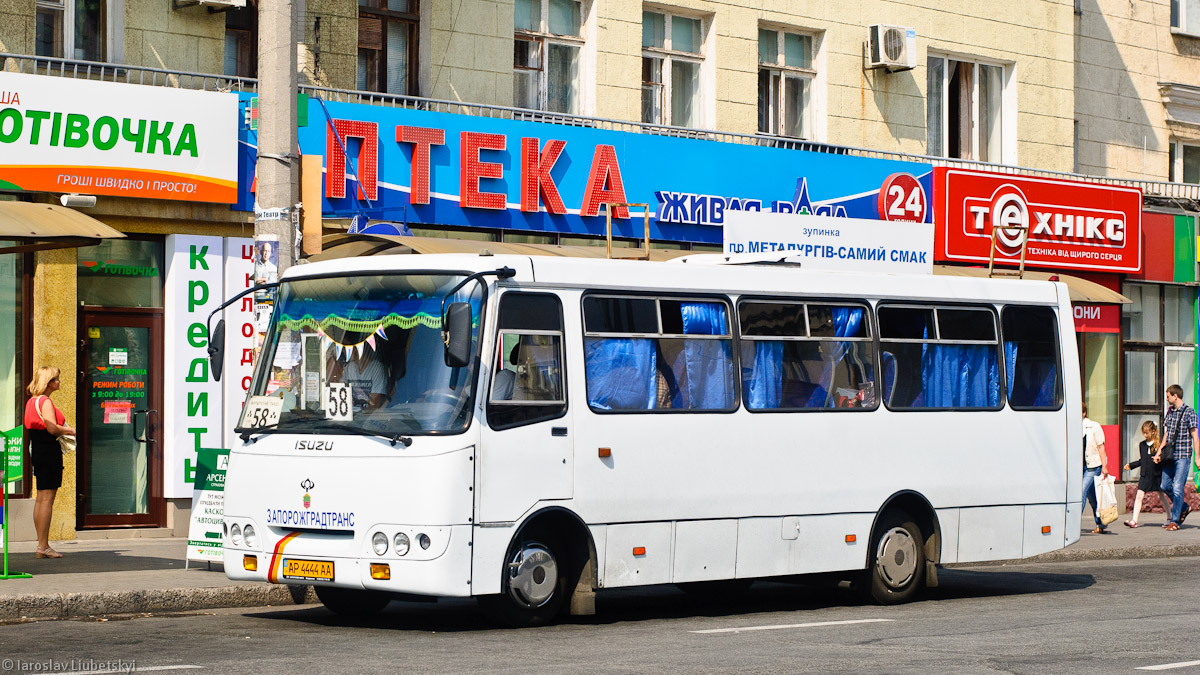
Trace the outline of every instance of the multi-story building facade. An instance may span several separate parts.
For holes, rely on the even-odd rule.
[[[328,230],[345,229],[353,219],[402,223],[416,234],[514,242],[584,244],[604,241],[603,202],[647,202],[655,247],[706,250],[720,246],[722,209],[809,209],[876,218],[875,201],[891,173],[912,173],[921,187],[919,219],[937,223],[932,202],[945,188],[934,167],[1001,172],[1020,180],[1073,180],[1142,190],[1144,211],[1134,229],[1136,261],[1123,267],[1064,267],[1135,300],[1123,310],[1085,307],[1079,327],[1090,409],[1128,449],[1139,419],[1158,416],[1167,379],[1195,380],[1195,227],[1200,176],[1200,13],[1189,0],[1017,0],[1010,3],[866,1],[833,3],[676,1],[521,0],[307,0],[295,18],[302,102],[300,152],[322,158],[325,190],[304,209],[323,213]],[[12,72],[30,92],[94,80],[122,99],[132,87],[203,90],[214,105],[237,107],[237,119],[217,141],[238,159],[216,182],[237,187],[209,200],[102,191],[88,214],[128,236],[117,243],[0,254],[0,330],[15,337],[16,350],[0,355],[0,431],[19,431],[23,387],[38,364],[84,374],[64,379],[59,405],[97,440],[127,418],[93,401],[96,355],[129,347],[99,343],[95,354],[75,346],[110,339],[105,326],[141,331],[154,352],[143,383],[165,420],[143,419],[158,447],[142,448],[132,433],[109,452],[87,442],[68,466],[54,533],[67,538],[78,528],[185,527],[194,448],[223,444],[238,392],[193,382],[187,335],[171,323],[192,320],[186,290],[201,282],[230,296],[244,238],[252,236],[255,132],[252,127],[259,27],[255,0],[151,4],[142,0],[0,0],[0,172],[21,118]],[[22,188],[0,174],[0,199],[46,203],[80,189]],[[186,277],[179,270],[207,245],[226,281]],[[14,522],[25,538],[33,484],[24,466]],[[107,267],[149,270],[138,282],[112,286],[95,272]],[[626,246],[643,234],[631,221],[613,228]],[[422,186],[408,167],[423,160],[432,166]],[[530,198],[521,176],[543,170]],[[171,105],[153,101],[146,116],[169,115]],[[960,261],[947,247],[939,261]],[[99,471],[110,460],[122,471]]]

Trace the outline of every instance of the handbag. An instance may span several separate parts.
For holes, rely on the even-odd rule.
[[[1118,509],[1113,486],[1114,479],[1111,475],[1104,478],[1097,476],[1094,478],[1098,497],[1099,507],[1098,516],[1102,525],[1107,525],[1116,521],[1119,517]]]
[[[76,436],[69,436],[64,434],[56,437],[62,452],[65,455],[75,452],[77,445]]]

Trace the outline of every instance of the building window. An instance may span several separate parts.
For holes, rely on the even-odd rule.
[[[224,75],[231,77],[257,78],[258,27],[256,3],[252,0],[251,5],[244,9],[227,11],[224,58]]]
[[[800,138],[812,138],[812,101],[815,72],[813,68],[813,36],[760,27],[758,40],[759,58],[758,93],[758,130],[763,133]]]
[[[704,60],[703,35],[703,20],[649,11],[643,11],[642,106],[642,122],[693,128],[703,127],[701,70]]]
[[[927,76],[928,80],[928,155],[995,163],[1012,162],[1015,158],[1005,156],[1005,115],[1005,83],[1008,75],[1004,66],[954,60],[947,57],[932,55],[928,58]]]
[[[523,108],[573,114],[580,113],[581,81],[581,58],[584,42],[582,34],[583,6],[579,0],[516,0],[514,15],[514,105]]]
[[[1200,144],[1191,144],[1179,141],[1172,141],[1169,145],[1169,181],[1196,184],[1200,183]]]
[[[37,0],[36,5],[35,51],[38,56],[57,57],[102,62],[107,58],[106,0]],[[73,45],[69,53],[64,50],[64,45]]]
[[[1200,0],[1171,0],[1170,16],[1172,32],[1179,32],[1200,35]]]
[[[359,0],[359,12],[357,76],[357,88],[361,91],[370,91],[404,95],[415,94],[416,79],[416,39],[419,21],[418,0]]]

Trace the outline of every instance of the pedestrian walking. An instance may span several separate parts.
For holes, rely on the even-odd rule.
[[[63,464],[63,452],[57,437],[64,436],[75,437],[76,430],[65,423],[65,416],[51,401],[51,395],[60,389],[59,368],[43,366],[37,370],[28,388],[31,397],[27,402],[24,414],[24,424],[30,443],[31,463],[37,487],[33,515],[38,542],[35,554],[37,558],[61,558],[62,554],[50,547],[48,539],[56,493],[62,482]]]
[[[1191,510],[1184,499],[1187,476],[1190,472],[1193,449],[1200,445],[1197,438],[1197,415],[1183,400],[1184,390],[1177,384],[1172,384],[1166,390],[1166,396],[1169,407],[1164,420],[1163,433],[1156,456],[1162,468],[1161,488],[1164,492],[1171,490],[1172,507],[1168,521],[1163,527],[1169,531],[1177,531]]]
[[[1139,527],[1138,519],[1143,505],[1144,496],[1150,492],[1158,492],[1164,504],[1164,511],[1167,507],[1167,495],[1161,491],[1161,465],[1153,459],[1160,441],[1158,428],[1153,421],[1147,420],[1140,426],[1144,439],[1139,445],[1139,459],[1125,465],[1125,470],[1140,469],[1140,474],[1137,492],[1135,498],[1132,518],[1123,522],[1127,526],[1133,528]]]
[[[1089,503],[1092,507],[1096,528],[1092,530],[1092,534],[1104,534],[1108,531],[1099,516],[1095,480],[1097,476],[1104,480],[1108,475],[1104,433],[1100,425],[1088,417],[1088,408],[1086,402],[1082,403],[1083,425],[1084,468],[1083,479],[1083,500],[1081,504],[1081,509]]]

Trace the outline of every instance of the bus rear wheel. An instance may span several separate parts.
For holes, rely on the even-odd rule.
[[[913,599],[924,584],[925,563],[925,543],[920,529],[907,513],[892,511],[884,515],[879,524],[869,552],[868,567],[862,588],[868,599],[881,604],[899,604]]]
[[[314,590],[319,599],[326,608],[338,615],[348,617],[365,617],[374,615],[381,611],[390,602],[390,598],[384,593],[372,591],[321,586],[316,586]]]
[[[554,620],[562,610],[567,596],[570,565],[564,554],[565,548],[555,538],[534,533],[517,537],[510,546],[502,570],[502,591],[499,595],[481,596],[479,602],[482,609],[495,621],[508,627],[528,627],[544,625]]]

